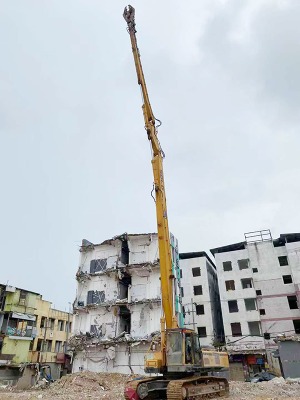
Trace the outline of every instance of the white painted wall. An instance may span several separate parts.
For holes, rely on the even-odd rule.
[[[300,268],[299,251],[300,243],[289,243],[284,246],[274,247],[272,240],[258,243],[247,244],[246,249],[214,254],[217,267],[225,334],[228,340],[236,343],[231,346],[234,350],[249,349],[277,348],[273,340],[265,340],[261,337],[249,336],[248,321],[259,321],[261,326],[261,334],[268,332],[274,337],[279,333],[284,332],[288,335],[295,333],[292,318],[300,318],[300,309],[291,310],[288,303],[287,296],[296,294],[299,287]],[[244,339],[236,341],[240,337],[232,337],[230,323],[240,322]],[[255,298],[257,303],[257,311],[246,311],[244,301],[248,298]],[[237,300],[239,312],[229,313],[228,306],[228,300]],[[252,278],[254,288],[242,289],[241,278]],[[237,261],[246,258],[250,260],[249,269],[239,270]],[[227,280],[235,280],[235,291],[226,291],[225,284]],[[280,266],[278,256],[287,255],[289,260],[289,266]],[[223,261],[232,261],[232,271],[223,271]],[[294,283],[284,284],[282,275],[292,275]],[[259,309],[265,309],[265,315],[260,315]],[[262,296],[256,294],[256,290],[261,290]],[[259,272],[253,272],[253,268],[257,268]]]
[[[198,258],[180,259],[180,268],[182,272],[181,284],[184,291],[184,296],[182,299],[186,314],[185,319],[185,326],[190,329],[194,329],[193,326],[197,332],[197,327],[206,327],[207,337],[201,337],[200,342],[202,346],[211,346],[217,329],[214,318],[215,308],[215,296],[218,292],[217,287],[217,279],[216,272],[213,268],[209,274],[208,265],[209,261],[204,257],[196,257]],[[204,305],[204,315],[197,315],[196,312],[192,313],[192,310],[197,311],[194,305],[192,309],[191,301],[200,305]],[[202,285],[202,295],[194,295],[193,287],[197,285]],[[201,276],[193,277],[192,269],[199,266],[201,270]]]
[[[158,243],[157,234],[147,234],[143,235],[128,235],[128,244],[130,252],[129,255],[129,264],[137,264],[146,262],[150,262],[154,263],[159,258],[158,251]]]

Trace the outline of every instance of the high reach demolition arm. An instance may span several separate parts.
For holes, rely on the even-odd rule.
[[[123,16],[127,23],[131,41],[138,82],[141,88],[143,99],[143,103],[142,107],[144,118],[146,131],[152,147],[152,166],[153,170],[156,205],[157,224],[161,281],[162,303],[164,314],[164,319],[161,324],[166,326],[163,329],[177,328],[177,321],[174,314],[173,283],[174,277],[172,271],[172,265],[171,252],[166,200],[163,171],[163,153],[157,135],[156,119],[153,113],[149,98],[137,43],[135,24],[135,9],[130,5],[125,8]]]

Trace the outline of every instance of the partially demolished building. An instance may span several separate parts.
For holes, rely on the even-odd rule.
[[[97,372],[104,371],[131,373],[143,373],[144,356],[148,349],[151,341],[159,340],[161,309],[160,277],[157,233],[148,234],[124,234],[96,245],[84,240],[80,249],[80,264],[76,277],[78,282],[77,293],[74,303],[74,320],[73,335],[69,344],[74,352],[73,372],[88,370]],[[171,240],[173,263],[173,271],[175,278],[175,304],[179,324],[183,323],[182,317],[180,292],[179,287],[180,279],[178,247],[176,239],[171,235]]]

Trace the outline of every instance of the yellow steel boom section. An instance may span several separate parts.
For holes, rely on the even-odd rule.
[[[123,16],[127,23],[131,41],[138,82],[141,87],[144,102],[142,107],[147,134],[152,146],[153,155],[152,156],[152,163],[156,201],[156,208],[160,266],[162,298],[162,303],[165,319],[166,328],[168,329],[177,327],[177,323],[174,314],[173,291],[173,281],[174,277],[172,271],[172,264],[168,223],[166,200],[163,172],[163,155],[157,135],[157,130],[155,124],[156,120],[153,113],[149,99],[148,93],[144,76],[139,52],[137,44],[135,24],[135,9],[130,5],[125,8]]]

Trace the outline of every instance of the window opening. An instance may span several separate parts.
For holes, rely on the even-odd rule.
[[[239,312],[237,311],[239,311],[238,306],[237,300],[230,300],[232,301],[228,301],[228,305],[229,313]]]
[[[257,321],[251,321],[253,322],[248,322],[249,331],[250,335],[256,336],[260,336],[261,335],[260,328],[260,323]]]
[[[206,327],[197,327],[198,335],[200,337],[207,337]]]
[[[95,260],[91,260],[90,265],[90,273],[93,274],[99,272],[105,271],[107,268],[107,259],[93,259]]]
[[[201,276],[201,271],[200,267],[194,267],[196,268],[192,268],[192,273],[193,277]]]
[[[196,307],[196,313],[197,315],[201,315],[205,314],[204,311],[204,305],[201,305],[197,304]]]
[[[233,323],[229,324],[231,325],[232,336],[236,337],[237,336],[242,336],[241,325],[240,323]]]
[[[120,306],[119,307],[119,318],[120,316],[119,325],[119,334],[125,331],[125,332],[129,334],[131,329],[131,314],[129,309],[124,305]]]
[[[260,315],[266,315],[266,313],[265,309],[260,309],[259,311]]]
[[[290,275],[284,275],[282,276],[284,284],[288,284],[293,283],[292,278],[292,276]]]
[[[226,291],[235,290],[235,281],[233,280],[227,280],[229,281],[225,281]]]
[[[128,299],[128,290],[132,283],[132,279],[130,275],[128,273],[124,272],[122,273],[122,277],[119,281],[119,299]]]
[[[250,278],[244,278],[246,279],[241,279],[242,288],[244,289],[251,288],[252,288],[252,279]]]
[[[256,299],[252,298],[248,299],[244,299],[244,300],[246,311],[252,311],[257,309],[256,304]]]
[[[223,270],[227,272],[227,271],[231,271],[232,269],[232,262],[230,261],[226,261],[224,262],[223,263]]]
[[[279,265],[282,266],[287,266],[288,264],[288,260],[287,256],[278,256]]]
[[[238,265],[240,270],[249,268],[249,259],[240,259],[242,260],[238,260]]]
[[[290,310],[291,309],[298,309],[297,297],[294,295],[290,296],[287,296],[287,298]]]
[[[202,285],[197,285],[193,287],[194,293],[194,295],[202,295]]]

